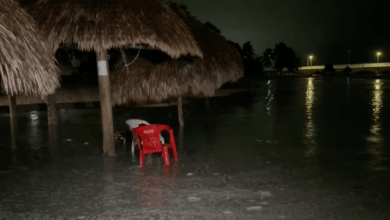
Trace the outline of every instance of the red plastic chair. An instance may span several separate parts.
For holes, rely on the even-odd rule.
[[[161,152],[165,166],[169,166],[170,162],[169,161],[169,157],[168,148],[171,148],[176,162],[178,159],[175,142],[172,129],[166,125],[147,125],[143,126],[140,126],[131,130],[137,137],[138,148],[140,152],[140,165],[144,167],[145,161],[145,155],[152,153],[157,153]],[[170,137],[169,143],[161,144],[160,139],[160,134],[164,129],[169,133]]]

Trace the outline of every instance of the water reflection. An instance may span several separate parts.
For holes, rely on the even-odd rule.
[[[315,98],[315,93],[314,89],[313,78],[309,78],[307,79],[306,100],[305,98],[306,114],[307,116],[305,134],[307,143],[306,144],[307,147],[306,152],[306,156],[310,157],[314,155],[315,153],[316,148],[315,143],[315,129],[313,121],[313,109]]]
[[[265,99],[266,101],[267,99],[266,111],[267,109],[267,114],[270,115],[271,115],[271,104],[274,97],[274,96],[271,90],[272,89],[272,85],[271,80],[268,80],[267,83],[268,88],[267,95]]]
[[[312,109],[314,102],[314,95],[315,95],[313,82],[313,78],[308,78],[307,81],[306,99],[305,106],[306,104],[306,112],[311,114],[312,113]]]
[[[29,128],[30,128],[28,136],[29,143],[29,147],[30,145],[32,149],[37,149],[41,148],[41,143],[42,139],[41,134],[41,130],[39,129],[40,121],[39,112],[35,111],[31,111],[29,115],[30,119],[29,125],[30,124]]]
[[[380,113],[382,106],[383,108],[383,104],[382,100],[383,96],[382,84],[383,84],[380,79],[376,79],[374,83],[373,99],[372,103],[373,109],[373,115],[374,121],[378,122],[380,119]]]
[[[384,158],[384,149],[383,138],[381,134],[382,123],[381,120],[381,113],[383,106],[383,89],[382,87],[383,83],[380,79],[376,79],[373,83],[372,102],[372,120],[370,130],[371,135],[369,136],[368,141],[370,142],[368,151],[372,155],[372,159],[369,164],[369,169],[374,171],[377,170],[382,170],[386,169],[381,165],[381,162]]]
[[[58,126],[55,124],[49,124],[48,130],[49,136],[49,150],[52,160],[52,161],[56,161],[59,159],[60,155],[58,147]]]
[[[154,208],[158,208],[169,205],[169,200],[167,192],[167,188],[171,188],[175,186],[175,181],[177,170],[177,161],[170,167],[164,167],[163,176],[159,174],[149,174],[144,171],[145,167],[141,167],[139,173],[139,181],[141,189],[141,197],[139,201],[139,205],[143,207]]]
[[[123,203],[124,187],[117,183],[115,176],[116,173],[118,168],[116,167],[117,163],[116,158],[111,156],[105,156],[107,155],[103,156],[104,173],[103,180],[103,189],[100,194],[99,196],[101,199],[100,201],[102,206],[108,208],[104,211],[110,211],[109,207],[119,205]],[[98,184],[100,183],[95,183]]]

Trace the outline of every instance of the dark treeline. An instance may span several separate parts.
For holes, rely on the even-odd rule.
[[[300,66],[300,61],[293,49],[289,47],[287,47],[285,43],[281,42],[276,44],[274,48],[268,48],[263,52],[262,56],[256,56],[252,45],[250,41],[243,44],[242,47],[237,43],[232,41],[228,41],[237,49],[243,60],[246,75],[261,74],[266,70],[269,71],[276,71],[280,73],[286,72],[291,73],[296,71]],[[207,21],[205,25],[220,34],[222,32],[214,25],[211,22]]]
[[[283,42],[276,44],[274,48],[268,48],[263,52],[261,56],[256,56],[252,45],[250,41],[244,43],[242,47],[237,43],[230,41],[230,43],[234,45],[239,52],[243,60],[245,69],[245,75],[259,74],[263,74],[264,70],[269,71],[275,71],[279,73],[285,73],[283,72],[291,73],[295,72],[300,66],[300,61],[293,49],[288,47]]]

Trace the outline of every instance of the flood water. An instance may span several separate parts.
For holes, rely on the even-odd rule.
[[[8,114],[0,117],[0,219],[240,219],[390,219],[390,159],[390,79],[324,78],[311,78],[299,79],[249,80],[247,84],[252,90],[227,97],[210,99],[210,110],[205,109],[204,100],[189,100],[189,104],[185,106],[185,129],[178,128],[176,107],[162,108],[114,108],[115,131],[129,131],[124,121],[130,118],[141,118],[152,123],[169,124],[174,130],[179,157],[178,163],[166,169],[159,154],[148,157],[145,169],[139,169],[138,155],[132,158],[129,139],[126,150],[119,141],[116,145],[117,156],[109,157],[101,154],[101,129],[99,109],[59,109],[59,125],[48,129],[46,112],[27,112],[18,114],[16,125],[11,128]]]

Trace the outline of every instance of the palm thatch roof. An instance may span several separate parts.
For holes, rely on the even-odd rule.
[[[50,51],[46,41],[34,21],[21,7],[15,0],[0,0],[0,83],[3,91],[9,95],[16,95],[18,94],[31,95],[43,97],[54,92],[57,87],[59,87],[58,70],[55,64],[55,60],[52,52]]]
[[[54,52],[60,43],[71,44],[76,44],[79,50],[86,51],[99,51],[122,47],[133,47],[146,46],[161,50],[175,58],[185,55],[190,55],[203,57],[196,42],[184,23],[169,7],[164,1],[160,0],[33,0],[35,3],[29,3],[25,0],[26,7],[31,15],[35,18],[39,25],[46,35]]]
[[[203,53],[203,59],[187,57],[175,59],[158,55],[145,52],[141,52],[140,56],[136,60],[131,51],[127,53],[127,62],[130,63],[135,59],[134,63],[126,68],[122,60],[119,61],[110,77],[111,82],[112,96],[113,104],[119,105],[123,104],[149,102],[158,102],[170,98],[192,96],[202,96],[210,97],[214,95],[216,90],[225,83],[235,81],[241,77],[243,73],[243,67],[242,60],[235,47],[231,44],[223,37],[213,30],[204,25],[194,17],[174,4],[171,4],[171,8],[183,19],[198,43]]]

